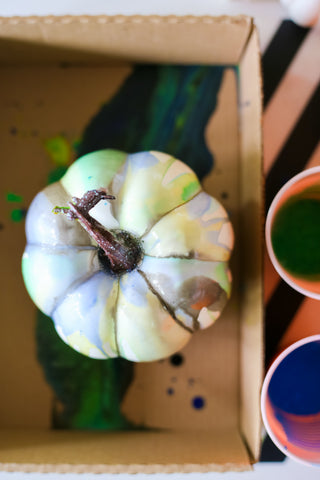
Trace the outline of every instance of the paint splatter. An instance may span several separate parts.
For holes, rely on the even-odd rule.
[[[172,388],[168,388],[167,390],[167,394],[171,396],[174,394],[174,389]]]
[[[18,223],[24,220],[25,217],[27,212],[27,209],[23,208],[19,208],[17,209],[13,209],[10,214],[10,217],[13,222]]]
[[[193,408],[197,409],[198,410],[203,409],[205,406],[205,400],[204,398],[200,396],[197,396],[192,399],[192,404]]]
[[[69,143],[63,135],[59,135],[45,140],[44,143],[45,148],[50,157],[51,161],[58,167],[68,165],[71,161],[71,148]]]
[[[19,203],[23,201],[23,197],[22,196],[12,192],[8,192],[6,196],[7,202],[15,203]]]
[[[14,223],[18,223],[25,219],[27,209],[23,207],[19,207],[21,208],[13,208],[10,212],[10,218]],[[8,203],[14,203],[21,204],[23,201],[23,196],[15,193],[13,192],[8,192],[6,195],[6,199]]]
[[[18,131],[16,127],[14,126],[13,125],[10,129],[10,134],[14,136],[16,135]]]
[[[177,367],[182,365],[184,361],[184,357],[180,354],[175,354],[170,357],[170,362],[173,366]]]

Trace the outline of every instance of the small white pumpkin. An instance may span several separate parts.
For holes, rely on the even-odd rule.
[[[230,295],[231,279],[228,262],[233,246],[233,230],[225,210],[219,202],[204,192],[194,172],[182,162],[166,154],[154,151],[129,154],[113,150],[104,150],[85,155],[72,164],[61,180],[47,187],[35,197],[29,209],[26,220],[27,245],[22,260],[22,271],[27,290],[37,307],[53,319],[57,332],[64,341],[82,354],[95,358],[123,357],[133,361],[151,361],[164,358],[181,349],[190,339],[195,329],[208,327],[217,319]],[[56,206],[69,208],[69,215],[52,213]],[[126,263],[119,264],[117,256],[123,245]],[[86,225],[89,221],[99,233],[93,236]],[[104,235],[112,236],[110,245],[105,247]]]

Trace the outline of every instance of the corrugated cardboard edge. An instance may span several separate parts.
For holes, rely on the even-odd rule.
[[[162,15],[132,15],[128,16],[122,15],[116,15],[112,16],[104,15],[81,15],[77,16],[67,15],[61,16],[49,15],[47,16],[26,16],[0,17],[0,25],[10,25],[27,24],[31,25],[40,24],[60,24],[67,25],[72,23],[81,24],[93,23],[102,24],[114,23],[117,24],[132,24],[151,23],[155,24],[166,23],[174,24],[181,23],[190,24],[199,23],[210,24],[214,23],[237,24],[251,24],[252,18],[245,15],[229,16],[225,15],[219,16],[202,15],[204,16],[186,15],[179,16],[175,15],[160,16]]]
[[[164,464],[142,465],[137,464],[123,465],[107,465],[103,464],[97,465],[79,464],[75,465],[71,464],[36,464],[0,463],[0,471],[12,472],[37,473],[86,473],[103,474],[101,473],[117,474],[122,473],[131,474],[180,473],[202,473],[217,472],[221,473],[231,471],[241,472],[248,471],[248,464],[240,465],[242,464],[208,464],[204,465],[194,464]]]
[[[137,15],[129,16],[118,15],[114,16],[64,16],[0,17],[0,40],[8,43],[3,54],[6,62],[12,62],[11,51],[19,60],[27,61],[30,56],[32,61],[48,61],[53,57],[56,61],[57,54],[48,49],[59,49],[60,61],[67,62],[75,55],[74,61],[104,62],[107,58],[118,61],[153,62],[166,62],[168,57],[166,52],[170,51],[171,63],[201,63],[205,64],[218,63],[223,64],[238,63],[242,48],[250,33],[252,22],[251,17],[241,15],[233,17],[225,16],[216,17],[208,16],[160,16],[156,15],[146,16]],[[224,52],[222,57],[221,43],[207,41],[213,33],[220,36]],[[232,28],[233,34],[227,43],[224,37],[225,30]],[[30,47],[37,47],[38,51],[30,52]],[[47,52],[41,52],[41,47],[47,47]]]

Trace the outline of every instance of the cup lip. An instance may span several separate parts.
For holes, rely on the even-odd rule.
[[[267,250],[271,261],[273,265],[277,272],[284,281],[294,289],[300,293],[308,297],[313,299],[320,300],[320,293],[316,293],[309,290],[303,288],[296,284],[287,274],[277,259],[274,253],[271,240],[271,226],[275,211],[278,204],[282,196],[289,188],[300,180],[311,175],[315,173],[320,173],[320,166],[316,166],[305,170],[296,175],[283,185],[274,198],[271,204],[267,214],[265,228],[265,237]]]
[[[266,409],[266,402],[267,394],[270,382],[273,375],[275,371],[280,364],[290,353],[304,345],[310,343],[317,341],[320,341],[320,334],[316,334],[311,336],[306,337],[295,342],[288,347],[279,354],[270,366],[264,379],[261,391],[260,402],[261,413],[264,426],[269,436],[275,445],[288,457],[292,459],[305,465],[310,466],[320,467],[320,462],[319,464],[310,462],[299,457],[286,450],[274,434],[270,426],[267,418]]]

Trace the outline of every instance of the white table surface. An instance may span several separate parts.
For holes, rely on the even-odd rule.
[[[159,1],[141,0],[68,0],[1,0],[0,5],[0,16],[57,15],[107,14],[109,15],[122,14],[126,15],[139,14],[145,15],[152,14],[167,15],[171,14],[182,15],[226,15],[246,14],[253,17],[258,28],[260,37],[261,50],[264,51],[269,41],[281,20],[286,17],[286,13],[277,0],[164,0]],[[213,479],[234,480],[280,480],[320,480],[320,469],[304,466],[288,459],[283,462],[277,463],[259,463],[255,465],[253,472],[234,473],[180,474],[157,474],[153,475],[139,474],[134,476],[123,474],[101,474],[97,475],[81,474],[50,474],[32,473],[32,474],[0,472],[0,480],[77,480],[81,478],[88,480],[189,480],[209,480]]]

